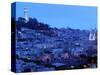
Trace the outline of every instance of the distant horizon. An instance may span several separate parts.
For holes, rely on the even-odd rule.
[[[89,30],[92,29],[97,28],[97,7],[85,6],[69,5],[52,4],[36,3],[19,2],[18,2],[16,4],[16,19],[18,19],[18,17],[23,17],[24,19],[24,8],[27,7],[28,11],[28,17],[32,18],[36,18],[38,21],[43,23],[51,25],[49,26],[51,27],[61,28],[65,28],[69,27],[75,29],[85,30]]]

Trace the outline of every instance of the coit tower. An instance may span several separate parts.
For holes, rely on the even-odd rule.
[[[25,22],[28,22],[28,11],[26,7],[24,9],[24,14]]]

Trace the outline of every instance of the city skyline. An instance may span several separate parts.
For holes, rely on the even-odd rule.
[[[16,11],[19,11],[16,14],[16,18],[20,17],[24,17],[24,8],[27,7],[28,17],[36,18],[39,22],[42,22],[48,24],[52,27],[63,28],[70,27],[76,29],[86,29],[86,30],[90,29],[97,28],[97,7],[88,6],[84,6],[68,5],[60,5],[60,7],[57,3],[56,5],[52,4],[35,3],[23,3],[20,2],[16,3]]]

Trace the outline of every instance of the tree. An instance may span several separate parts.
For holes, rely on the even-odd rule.
[[[21,17],[20,16],[16,22],[16,26],[18,30],[21,30],[21,27],[23,27],[27,24],[25,24],[25,19]]]
[[[37,29],[38,27],[38,22],[36,18],[29,18],[29,22],[28,20],[26,28],[27,27],[31,29]]]

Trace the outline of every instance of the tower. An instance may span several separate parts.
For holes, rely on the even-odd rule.
[[[89,40],[92,41],[96,40],[96,35],[95,30],[91,30],[89,36]]]
[[[24,9],[24,14],[25,22],[28,22],[28,15],[27,11],[28,11],[26,7]]]

